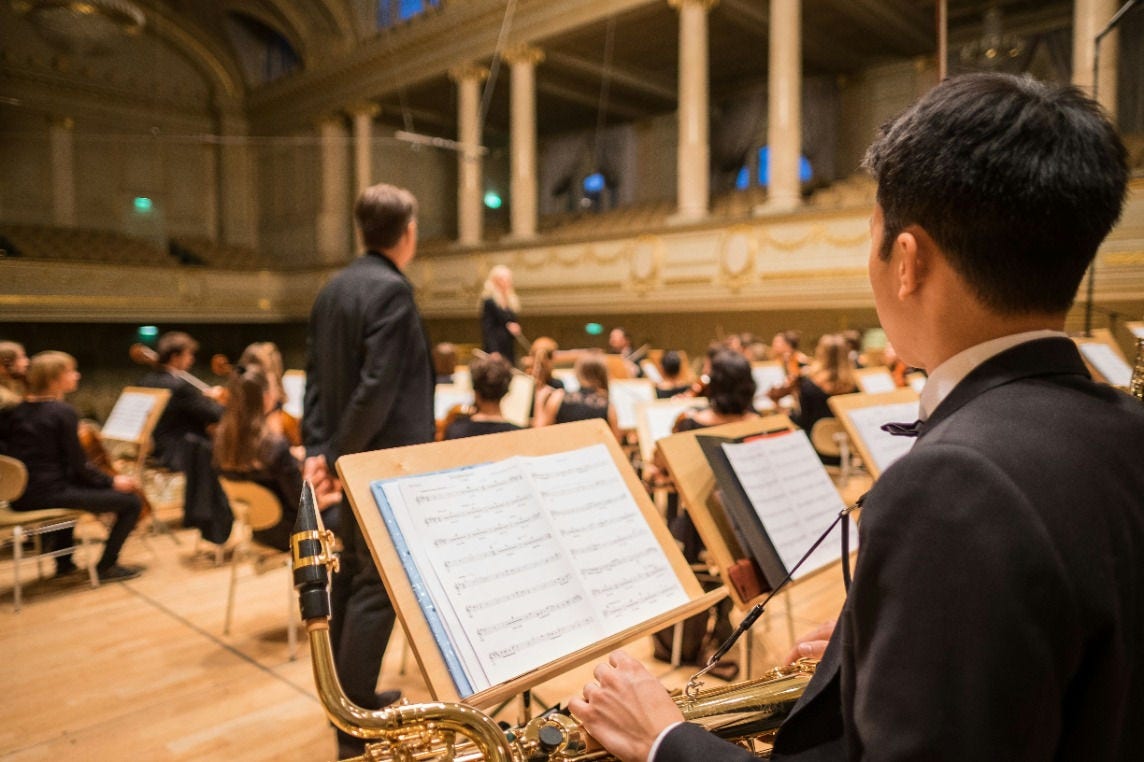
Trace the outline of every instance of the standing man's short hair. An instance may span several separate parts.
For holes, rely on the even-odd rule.
[[[896,236],[912,224],[924,229],[983,304],[999,313],[1062,312],[1070,308],[1079,285],[1100,244],[1122,213],[1128,174],[1126,150],[1100,106],[1075,87],[1044,84],[1029,77],[979,73],[945,81],[887,126],[865,155],[865,164],[878,183],[877,200],[885,216],[881,256],[887,258]]]
[[[378,184],[369,187],[362,191],[354,205],[354,216],[361,233],[363,242],[368,249],[383,251],[390,249],[398,243],[410,223],[417,216],[418,206],[415,198],[408,190],[387,184]]]

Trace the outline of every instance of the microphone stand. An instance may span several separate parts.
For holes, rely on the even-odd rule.
[[[1138,4],[1139,0],[1128,0],[1112,17],[1107,24],[1094,38],[1093,65],[1093,81],[1092,96],[1095,101],[1098,96],[1100,68],[1100,52],[1102,40],[1116,28],[1124,17]],[[1088,337],[1092,337],[1092,316],[1094,297],[1094,280],[1096,261],[1095,257],[1090,265],[1088,277],[1084,335]]]

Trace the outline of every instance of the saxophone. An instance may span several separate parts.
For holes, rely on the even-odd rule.
[[[1129,387],[1129,392],[1140,401],[1144,403],[1144,338],[1137,339],[1137,348],[1134,368]]]
[[[337,679],[329,631],[328,574],[338,570],[338,558],[331,552],[333,534],[322,526],[311,486],[307,481],[303,488],[298,516],[291,540],[294,580],[309,639],[313,671],[319,696],[330,720],[344,732],[367,741],[365,754],[352,762],[447,760],[458,762],[602,762],[615,759],[594,740],[572,716],[554,711],[535,717],[522,727],[505,730],[492,718],[469,705],[447,702],[403,703],[378,710],[367,710],[350,702]],[[816,660],[805,659],[788,666],[775,668],[761,678],[706,690],[691,690],[673,697],[686,719],[761,756],[768,756],[774,734],[813,676]]]

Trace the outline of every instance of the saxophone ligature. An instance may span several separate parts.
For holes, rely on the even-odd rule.
[[[313,671],[319,697],[330,720],[344,732],[367,741],[365,755],[353,758],[357,762],[448,760],[454,762],[605,762],[615,759],[589,736],[574,717],[555,709],[534,718],[521,727],[503,729],[495,720],[472,706],[448,702],[401,703],[378,710],[367,710],[350,702],[337,679],[329,631],[330,606],[328,589],[329,573],[337,571],[337,556],[332,552],[333,534],[322,526],[311,484],[306,483],[303,488],[298,516],[291,542],[294,579],[309,640]],[[816,660],[804,660],[772,670],[759,679],[674,696],[685,718],[761,756],[768,756],[774,734],[813,676]]]
[[[1144,337],[1137,340],[1136,354],[1133,372],[1130,382],[1129,391],[1132,395],[1142,402],[1144,402]]]

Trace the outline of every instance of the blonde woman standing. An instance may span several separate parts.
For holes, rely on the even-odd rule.
[[[512,272],[507,266],[497,265],[491,269],[482,289],[481,300],[481,309],[482,347],[486,353],[500,353],[510,364],[515,365],[516,357],[515,350],[516,338],[521,336],[521,329],[517,318],[520,308],[520,302],[513,286]]]

